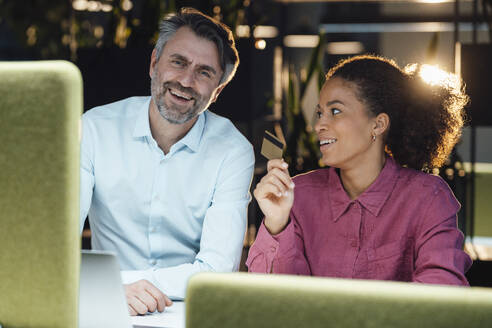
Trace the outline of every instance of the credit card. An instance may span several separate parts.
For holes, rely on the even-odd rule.
[[[263,141],[261,150],[261,154],[270,160],[273,159],[281,159],[282,157],[284,144],[276,137],[274,135],[267,131],[265,131],[265,133]]]

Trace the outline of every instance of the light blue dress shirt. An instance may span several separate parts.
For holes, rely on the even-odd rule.
[[[230,121],[208,111],[200,114],[195,124],[183,138],[171,147],[169,153],[165,155],[151,135],[149,120],[150,97],[134,97],[95,108],[85,113],[82,118],[81,165],[81,204],[80,219],[81,229],[88,213],[92,234],[92,249],[109,250],[116,253],[120,261],[123,282],[128,283],[146,278],[173,299],[184,299],[187,280],[195,273],[203,271],[230,272],[238,269],[247,221],[247,206],[251,199],[249,191],[254,167],[254,153],[251,145]]]

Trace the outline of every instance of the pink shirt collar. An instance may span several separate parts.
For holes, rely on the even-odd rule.
[[[329,168],[330,171],[328,175],[328,186],[331,197],[330,197],[333,220],[336,222],[346,211],[351,204],[358,202],[376,217],[378,216],[382,208],[391,194],[395,186],[399,173],[400,167],[397,165],[392,157],[387,157],[385,164],[379,175],[373,183],[355,200],[351,200],[344,189],[340,178],[335,168]]]

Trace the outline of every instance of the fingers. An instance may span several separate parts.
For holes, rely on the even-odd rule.
[[[267,162],[267,170],[269,171],[274,168],[277,168],[283,171],[288,174],[287,167],[288,169],[288,164],[282,159],[272,159]]]
[[[138,298],[134,296],[130,297],[127,296],[127,301],[130,313],[130,315],[134,316],[140,314],[142,315],[147,313],[148,309],[146,305]]]
[[[146,291],[151,295],[156,302],[156,308],[152,311],[149,312],[153,312],[157,309],[160,313],[164,311],[165,307],[170,306],[172,305],[172,301],[163,293],[156,287],[152,284],[150,282],[144,287],[146,287]]]
[[[272,174],[276,176],[287,188],[291,188],[293,187],[293,183],[291,178],[287,169],[288,168],[288,164],[281,159],[276,159],[268,161],[267,166],[268,174],[266,175]]]
[[[278,197],[286,196],[290,190],[294,188],[294,184],[287,170],[288,165],[282,160],[276,159],[268,161],[268,173],[261,179],[256,188],[254,192],[255,197],[269,197],[268,194],[273,194]]]
[[[149,312],[155,312],[157,308],[158,304],[158,302],[156,298],[146,290],[143,290],[134,296],[137,298],[146,306],[146,310]]]
[[[130,315],[146,314],[148,312],[154,312],[157,310],[160,312],[164,311],[165,307],[172,305],[172,301],[160,290],[147,280],[141,280],[131,284],[124,285],[127,301],[129,308]]]
[[[128,309],[130,316],[136,316],[138,314],[133,308],[133,307],[128,304]]]
[[[255,197],[259,198],[270,197],[272,193],[276,197],[281,197],[287,193],[288,189],[277,177],[273,176],[265,176],[257,185],[255,191]]]
[[[264,182],[269,183],[275,185],[280,193],[278,196],[284,195],[288,190],[293,188],[294,186],[293,182],[289,175],[282,171],[277,168],[272,168],[264,178]]]

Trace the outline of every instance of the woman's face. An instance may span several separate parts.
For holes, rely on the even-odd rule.
[[[367,165],[367,161],[380,154],[372,139],[372,135],[376,125],[375,118],[369,116],[369,112],[365,104],[360,101],[356,96],[357,88],[355,84],[346,81],[338,77],[334,77],[325,82],[320,93],[319,103],[317,106],[317,120],[315,124],[315,130],[318,136],[320,148],[322,155],[322,160],[324,164],[342,169],[352,169],[361,165]]]

